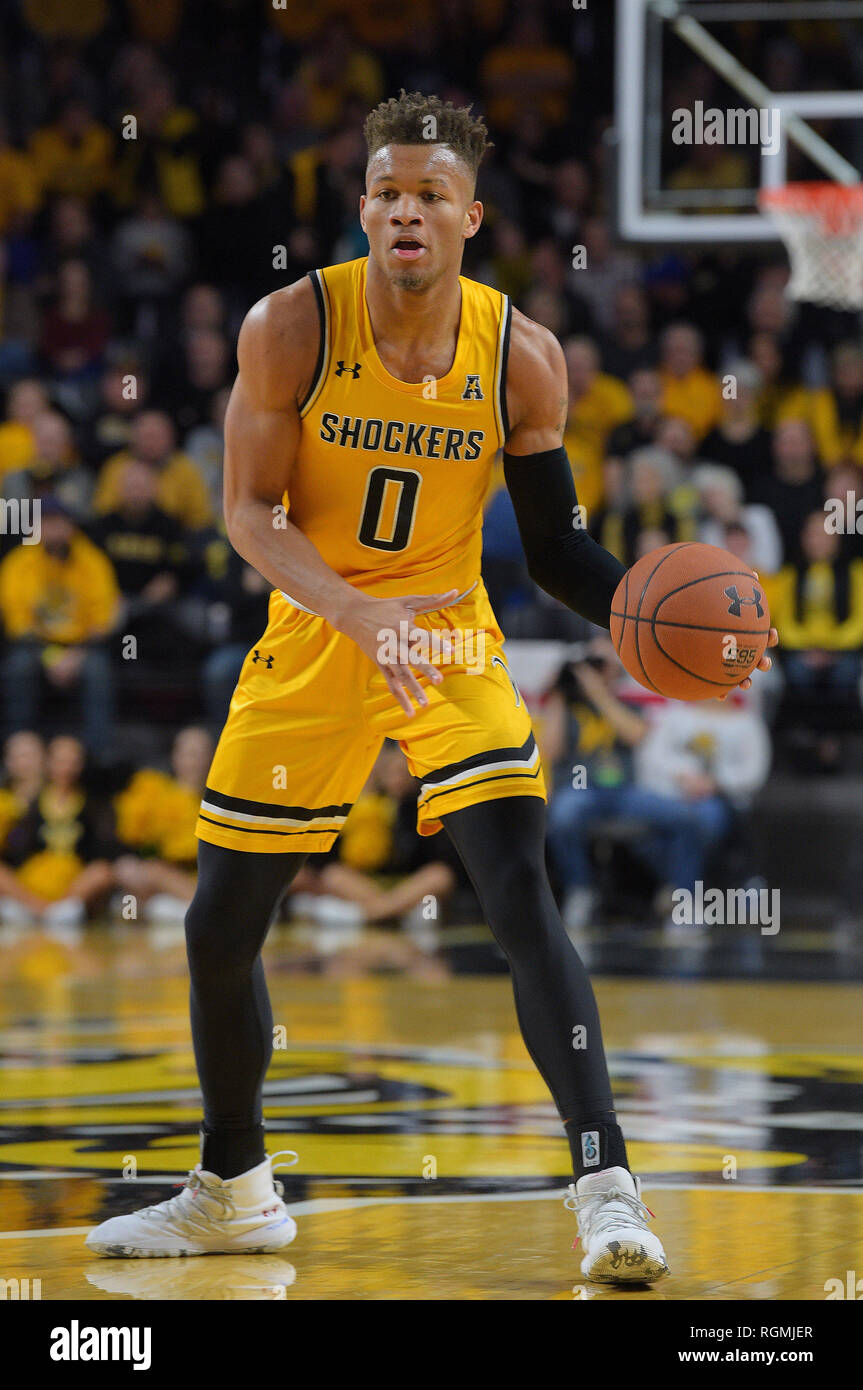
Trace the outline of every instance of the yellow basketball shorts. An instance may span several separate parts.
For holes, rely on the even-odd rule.
[[[436,630],[449,633],[455,659],[436,661],[445,677],[439,686],[421,679],[430,703],[409,718],[388,689],[382,673],[352,640],[278,591],[271,595],[268,628],[245,660],[208,778],[195,830],[200,840],[234,849],[261,852],[320,852],[331,847],[366,782],[385,737],[399,742],[411,774],[421,780],[417,826],[423,836],[439,831],[442,815],[487,800],[526,795],[545,797],[543,773],[529,715],[508,671],[501,633],[481,581],[450,607],[416,617],[415,626],[430,636],[418,639],[433,655]]]

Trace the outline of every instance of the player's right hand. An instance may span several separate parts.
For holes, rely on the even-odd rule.
[[[339,630],[349,636],[374,663],[383,675],[388,688],[406,714],[411,718],[417,713],[411,697],[421,708],[428,705],[428,697],[418,678],[425,677],[434,684],[440,684],[444,676],[438,668],[422,659],[421,654],[411,650],[415,615],[445,608],[459,594],[455,588],[447,592],[433,595],[413,595],[395,598],[377,598],[360,593],[349,603],[338,624]],[[446,635],[441,633],[441,653],[444,658],[450,656],[451,648]],[[388,659],[393,650],[397,653],[399,660]]]

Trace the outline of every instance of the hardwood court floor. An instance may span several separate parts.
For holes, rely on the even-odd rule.
[[[181,946],[155,949],[143,935],[93,933],[75,950],[36,936],[0,948],[0,1278],[40,1280],[42,1299],[790,1299],[824,1300],[826,1281],[863,1277],[863,1058],[860,985],[598,978],[596,982],[616,1093],[634,1170],[642,1175],[673,1272],[655,1288],[620,1292],[584,1285],[572,1246],[576,1219],[562,1207],[568,1155],[555,1114],[520,1041],[505,976],[420,979],[403,974],[332,978],[297,971],[295,949],[280,937],[267,949],[277,1046],[267,1084],[268,1149],[296,1149],[300,1164],[280,1174],[300,1231],[287,1256],[148,1261],[96,1259],[82,1245],[87,1228],[105,1216],[164,1198],[197,1159],[197,1091],[186,1017],[187,985]]]

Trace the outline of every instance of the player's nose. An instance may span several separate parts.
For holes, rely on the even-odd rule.
[[[423,222],[421,205],[408,199],[399,199],[398,203],[393,207],[390,216],[392,226],[400,226]]]

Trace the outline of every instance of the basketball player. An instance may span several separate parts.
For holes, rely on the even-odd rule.
[[[524,1042],[555,1101],[571,1146],[584,1275],[605,1281],[651,1281],[667,1271],[662,1244],[651,1231],[616,1118],[596,1005],[587,974],[563,927],[544,868],[545,788],[529,715],[508,671],[498,626],[480,578],[482,504],[499,448],[531,575],[547,592],[604,628],[623,567],[574,523],[577,500],[562,438],[568,410],[564,353],[552,333],[513,310],[505,294],[459,276],[464,245],[479,229],[483,210],[473,191],[488,132],[468,109],[405,93],[378,106],[365,122],[370,157],[359,216],[369,242],[369,257],[319,270],[252,307],[237,344],[239,369],[226,420],[225,518],[232,544],[273,586],[267,630],[245,660],[199,811],[199,883],[186,920],[194,1046],[204,1100],[201,1160],[177,1198],[105,1221],[87,1243],[99,1254],[142,1257],[279,1250],[296,1234],[264,1149],[262,1087],[271,1055],[272,1018],[260,953],[275,904],[309,853],[332,846],[385,738],[398,740],[420,785],[418,829],[428,836],[445,827],[464,862],[494,935],[508,958]],[[451,646],[439,661],[432,660],[432,632]]]

